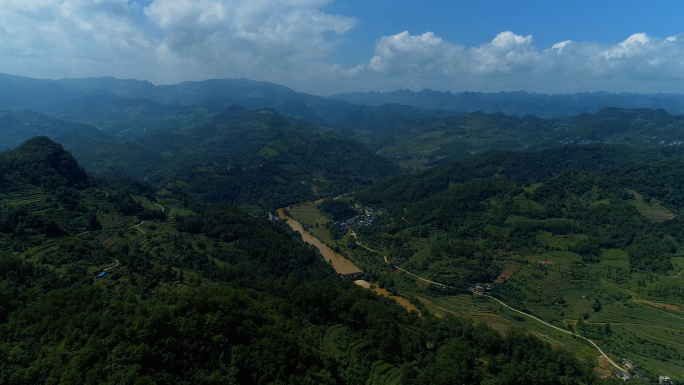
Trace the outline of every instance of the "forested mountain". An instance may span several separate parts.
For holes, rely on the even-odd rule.
[[[642,170],[641,176],[630,182],[638,183],[640,188],[652,190],[648,185],[661,186],[674,182],[667,172],[657,172],[660,177],[647,180],[648,170],[663,164],[670,164],[669,171],[678,172],[677,164],[684,154],[684,149],[677,147],[656,148],[639,150],[623,145],[601,144],[589,145],[565,145],[534,152],[493,151],[473,156],[461,161],[448,163],[409,176],[403,175],[389,178],[360,193],[363,200],[378,203],[385,201],[400,202],[414,202],[428,197],[443,190],[456,183],[464,183],[474,179],[490,178],[499,175],[520,184],[532,184],[542,182],[565,171],[577,171],[602,173],[612,177],[635,174]],[[666,198],[664,192],[668,190],[663,188],[658,196],[660,200]]]
[[[117,136],[106,134],[89,125],[67,122],[29,111],[7,110],[0,112],[0,131],[6,135],[3,144],[7,149],[35,135],[45,135],[61,143],[76,156],[88,170],[103,175],[125,175],[147,180],[153,183],[170,188],[181,186],[215,203],[256,204],[268,208],[339,194],[365,187],[399,171],[394,164],[353,141],[329,131],[324,131],[302,121],[281,115],[272,109],[250,110],[237,106],[228,106],[224,108],[205,109],[201,107],[189,109],[194,117],[179,120],[173,115],[149,116],[134,126],[146,123],[154,125],[147,133],[138,131],[137,138],[126,139],[120,136],[130,133],[128,129],[116,132]],[[141,116],[147,116],[147,111],[140,111]]]
[[[108,136],[92,126],[55,119],[32,111],[22,110],[0,110],[0,135],[2,135],[2,141],[0,141],[0,149],[2,151],[14,148],[26,141],[37,136],[47,136],[53,139],[57,139],[61,142],[76,142],[80,140],[91,143],[107,143],[115,141],[115,138]]]
[[[551,95],[522,92],[481,93],[475,92],[454,93],[426,90],[419,92],[400,90],[386,93],[344,94],[326,98],[295,91],[280,85],[246,79],[216,79],[157,86],[145,81],[116,79],[112,77],[56,80],[36,79],[0,74],[0,108],[16,108],[32,110],[68,120],[92,124],[103,130],[105,126],[122,128],[132,119],[153,118],[159,114],[180,116],[188,111],[179,108],[183,106],[215,106],[238,105],[251,110],[273,108],[282,114],[323,126],[338,123],[345,125],[366,112],[357,106],[379,107],[388,104],[397,104],[429,111],[444,111],[439,113],[462,114],[474,112],[495,113],[520,116],[530,115],[545,118],[563,118],[587,113],[594,114],[607,107],[627,109],[663,109],[672,115],[684,113],[684,96],[676,94],[618,94],[605,92]],[[125,121],[116,125],[108,121],[107,117]]]
[[[594,114],[586,114],[560,119],[543,119],[532,116],[508,116],[500,113],[488,114],[478,112],[461,115],[448,115],[438,111],[418,113],[415,109],[402,106],[382,106],[358,120],[370,122],[358,125],[352,137],[375,147],[386,157],[397,161],[401,167],[407,170],[417,170],[436,165],[462,159],[491,150],[532,151],[568,144],[617,143],[630,145],[635,148],[681,146],[684,142],[684,118],[680,116],[670,116],[663,110],[606,108]],[[344,128],[350,131],[356,126],[350,124]]]
[[[352,93],[332,95],[332,99],[344,100],[351,103],[378,106],[393,103],[412,106],[421,109],[434,110],[438,109],[456,111],[464,113],[481,111],[485,113],[501,113],[520,116],[531,115],[546,118],[559,118],[588,113],[595,113],[607,107],[613,107],[626,109],[645,108],[656,109],[663,108],[671,114],[684,114],[684,96],[679,94],[641,94],[600,92],[550,95],[524,92],[526,91],[493,93],[469,92],[453,93],[449,91],[443,92],[426,89],[419,92],[404,90],[385,92]]]
[[[251,109],[276,108],[280,113],[321,124],[326,115],[350,107],[349,103],[298,92],[280,85],[246,79],[216,79],[199,82],[186,82],[170,85],[157,86],[145,81],[116,79],[111,77],[97,78],[51,80],[26,78],[17,76],[0,74],[0,100],[4,100],[0,107],[5,108],[19,108],[33,110],[53,116],[82,122],[93,123],[106,120],[103,116],[93,117],[93,113],[106,116],[130,118],[131,117],[148,118],[148,116],[139,114],[144,110],[154,115],[161,110],[176,110],[181,106],[213,105],[222,106],[236,104]]]
[[[383,158],[370,152],[352,141],[332,133],[301,130],[283,132],[251,152],[238,157],[213,156],[204,161],[181,167],[177,173],[167,172],[164,180],[168,189],[185,186],[190,191],[200,193],[208,202],[231,204],[258,203],[267,208],[281,207],[290,204],[335,196],[364,187],[399,172],[399,168]]]
[[[612,380],[599,380],[586,363],[514,328],[503,336],[483,324],[450,317],[410,314],[394,303],[337,277],[330,266],[311,248],[303,245],[285,224],[257,218],[235,208],[183,202],[186,197],[127,179],[105,180],[90,177],[61,146],[42,136],[0,156],[0,170],[4,189],[0,195],[0,373],[0,382],[11,384],[58,383],[108,384],[140,384],[151,383],[203,384],[224,383],[255,384],[273,383],[362,384],[370,381],[411,384],[495,383],[500,384],[608,384]]]
[[[203,124],[170,131],[158,132],[137,140],[100,146],[74,147],[74,153],[88,169],[107,175],[123,174],[145,179],[170,189],[181,188],[200,195],[209,202],[228,204],[258,204],[265,208],[273,208],[302,201],[337,195],[367,186],[399,171],[394,164],[353,141],[328,131],[323,131],[301,121],[281,115],[272,109],[252,111],[236,106],[229,106],[216,113]]]

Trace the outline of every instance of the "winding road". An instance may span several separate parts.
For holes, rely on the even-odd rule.
[[[489,295],[473,293],[488,298],[497,302],[506,308],[512,311],[520,314],[539,322],[548,327],[552,328],[565,334],[571,335],[586,341],[599,351],[600,354],[613,366],[617,369],[627,374],[627,370],[621,367],[616,363],[592,340],[570,331],[560,328],[529,314],[514,308],[510,306],[498,299]],[[429,280],[421,277],[404,269],[395,266],[395,268],[403,272],[426,282],[445,287],[452,287],[447,285]],[[351,234],[357,241],[357,245],[365,249],[382,255],[386,264],[390,264],[386,256],[378,251],[370,248],[358,242],[358,238],[355,232],[350,229]]]
[[[576,333],[568,331],[550,324],[536,317],[521,311],[510,306],[498,299],[489,295],[479,294],[484,297],[491,299],[499,303],[510,310],[526,316],[543,324],[554,329],[563,333],[571,335],[584,340],[588,342],[598,350],[602,356],[616,368],[626,373],[628,371],[617,364],[609,357],[605,354],[599,346],[592,340],[582,336]]]
[[[114,268],[118,266],[119,265],[119,261],[120,260],[116,259],[115,260],[116,263],[114,265],[104,269],[102,270],[105,271],[105,272]]]

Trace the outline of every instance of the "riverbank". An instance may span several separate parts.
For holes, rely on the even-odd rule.
[[[337,273],[344,275],[361,273],[363,272],[350,261],[340,254],[335,252],[329,247],[315,237],[310,233],[303,229],[302,225],[297,221],[285,214],[283,209],[278,209],[277,212],[280,219],[285,221],[293,230],[300,233],[304,242],[308,243],[316,247],[321,253],[326,261],[330,262]]]
[[[337,273],[344,275],[361,273],[363,272],[350,261],[340,254],[335,252],[329,247],[304,229],[300,223],[284,213],[284,209],[278,209],[277,212],[280,220],[285,220],[288,225],[295,231],[301,234],[304,241],[316,247],[321,253],[326,261],[330,262]],[[367,281],[359,280],[355,280],[356,284],[367,289],[372,290],[379,295],[385,296],[394,300],[408,311],[414,311],[421,313],[414,305],[404,298],[397,296],[393,296],[386,290],[380,288]]]

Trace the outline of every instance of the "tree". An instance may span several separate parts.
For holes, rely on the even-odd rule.
[[[605,323],[604,328],[604,333],[607,337],[608,336],[612,334],[612,332],[611,328],[610,323]]]
[[[596,298],[592,306],[592,307],[595,312],[599,312],[602,308],[602,305],[599,299],[597,298]]]

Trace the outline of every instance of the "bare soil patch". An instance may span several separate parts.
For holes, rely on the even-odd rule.
[[[597,366],[593,368],[594,372],[601,378],[608,378],[612,376],[612,372],[611,369],[613,368],[609,361],[603,356],[599,354],[598,361],[598,366]]]
[[[374,287],[373,291],[380,295],[390,298],[396,301],[399,305],[403,307],[409,311],[416,311],[422,318],[422,315],[418,309],[409,301],[401,297],[393,296],[386,290],[378,287]]]
[[[667,304],[652,302],[650,301],[638,300],[634,302],[638,302],[646,304],[657,307],[675,311],[680,311],[680,309],[678,306]]]
[[[122,226],[121,225],[121,224],[118,217],[116,216],[111,216],[107,218],[101,223],[103,229],[106,230],[114,228]]]
[[[501,273],[494,282],[495,283],[500,284],[505,282],[511,278],[519,269],[518,265],[514,265],[510,264],[512,265],[507,265]]]
[[[106,246],[111,246],[115,244],[116,242],[116,240],[103,233],[100,233],[94,238],[99,241]]]

